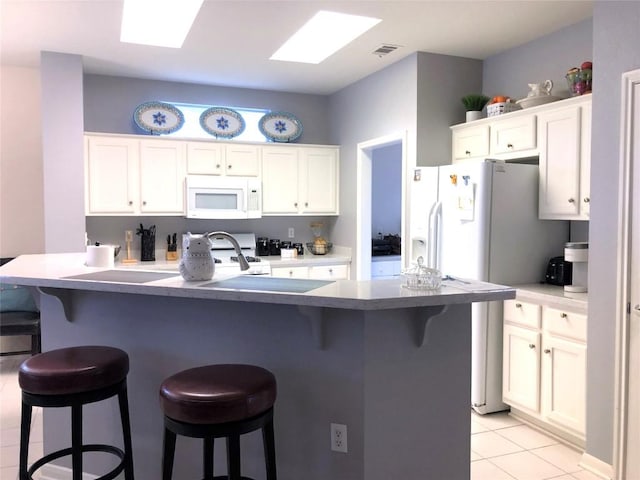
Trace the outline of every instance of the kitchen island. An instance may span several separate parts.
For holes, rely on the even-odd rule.
[[[43,350],[79,345],[99,344],[120,347],[130,354],[131,368],[128,380],[136,478],[146,480],[160,479],[163,418],[158,403],[158,387],[164,378],[180,370],[209,363],[252,363],[272,370],[279,383],[275,409],[276,453],[280,480],[312,480],[465,479],[469,477],[470,418],[471,303],[515,298],[515,290],[503,286],[478,283],[445,282],[438,291],[407,290],[398,279],[371,282],[276,279],[269,277],[222,277],[203,282],[186,282],[175,273],[92,268],[83,266],[84,254],[23,255],[0,269],[1,281],[36,287],[40,292]],[[120,443],[117,403],[106,407],[101,403],[86,408],[85,441]],[[201,442],[180,437],[177,447],[174,478],[184,479],[201,477]],[[69,413],[48,408],[44,414],[44,452],[66,447]],[[256,431],[242,438],[243,475],[263,480],[264,476],[261,436]],[[331,452],[330,423],[347,425],[347,453]],[[89,457],[84,470],[97,476],[109,467],[101,458]],[[216,442],[216,475],[224,473],[224,442]],[[63,469],[52,469],[49,478],[62,478]]]

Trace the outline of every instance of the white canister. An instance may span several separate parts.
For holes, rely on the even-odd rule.
[[[86,266],[93,267],[114,267],[114,250],[113,246],[105,245],[97,245],[95,246],[87,246],[86,259]]]

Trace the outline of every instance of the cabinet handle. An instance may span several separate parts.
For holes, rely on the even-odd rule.
[[[513,144],[509,143],[508,145],[507,143],[507,148],[511,149],[515,148],[513,146]]]
[[[522,308],[522,304],[520,303],[516,303],[515,306],[517,308]]]
[[[573,203],[576,201],[572,198],[569,198],[568,201],[569,203]]]
[[[466,150],[465,153],[468,157],[469,156],[471,155],[471,152],[468,150]]]
[[[529,344],[529,348],[531,349],[535,349],[535,344]]]
[[[569,316],[565,313],[561,313],[561,318],[566,318]]]
[[[305,202],[305,207],[308,207],[308,202]]]
[[[129,201],[128,204],[129,206],[133,205],[133,201]]]
[[[636,304],[634,307],[635,310],[640,311],[640,304]]]
[[[296,202],[295,201],[294,205],[297,209],[298,206],[298,203]]]
[[[227,168],[230,169],[232,168],[232,165],[228,165]]]
[[[147,205],[147,202],[145,201],[142,202],[143,205]]]
[[[590,198],[589,197],[585,197],[583,200],[584,203],[588,203],[590,202]]]
[[[331,268],[328,270],[330,274],[333,274],[333,269]]]
[[[544,349],[544,353],[546,354],[550,354],[551,352],[551,350],[549,349]]]
[[[220,169],[221,167],[221,165],[220,164],[216,164],[216,169]]]

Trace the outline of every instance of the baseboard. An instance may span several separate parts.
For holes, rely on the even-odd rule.
[[[613,466],[585,452],[582,457],[579,463],[580,466],[594,474],[604,479],[610,480],[614,479],[614,471]]]
[[[38,478],[41,480],[72,480],[72,469],[55,465],[48,464],[43,466],[40,470],[40,475]],[[87,473],[83,473],[82,480],[93,480],[98,478],[98,476],[92,475]]]

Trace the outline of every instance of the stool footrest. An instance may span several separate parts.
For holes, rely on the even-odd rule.
[[[83,445],[81,449],[83,453],[90,452],[99,452],[108,453],[117,456],[121,461],[115,468],[106,474],[100,477],[97,477],[96,480],[113,480],[124,470],[125,464],[125,455],[124,451],[116,447],[110,445],[96,444],[90,444],[86,445]],[[67,448],[50,453],[38,460],[29,468],[27,472],[29,480],[33,480],[32,475],[39,469],[46,464],[52,462],[52,461],[72,454],[72,448]]]

